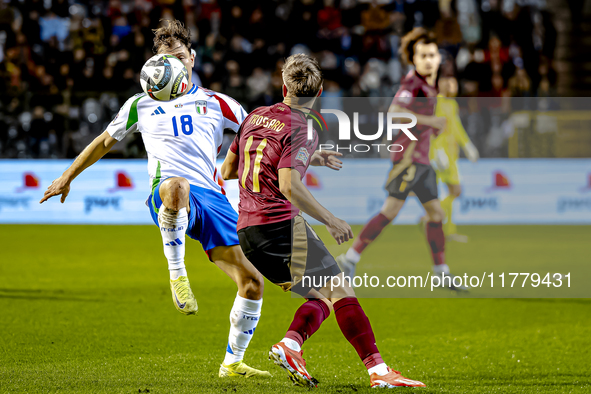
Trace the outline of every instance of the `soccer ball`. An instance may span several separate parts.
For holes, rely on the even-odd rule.
[[[160,54],[152,57],[145,63],[141,70],[140,81],[143,91],[153,99],[159,101],[168,101],[173,100],[184,95],[189,90],[188,75],[188,71],[182,62],[174,56],[165,54]]]

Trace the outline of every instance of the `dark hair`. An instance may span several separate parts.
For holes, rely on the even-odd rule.
[[[425,29],[421,27],[417,27],[402,37],[399,52],[404,63],[409,64],[414,64],[413,59],[415,51],[415,44],[420,43],[427,44],[436,43],[436,35],[432,32]]]
[[[162,46],[171,47],[175,41],[179,41],[183,45],[190,51],[191,49],[190,30],[184,27],[183,23],[178,20],[160,20],[164,24],[157,29],[153,29],[155,36],[154,41],[153,51],[156,55]]]

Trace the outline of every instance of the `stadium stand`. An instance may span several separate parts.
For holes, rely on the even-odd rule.
[[[572,33],[573,29],[555,28],[554,15],[565,24],[569,14],[551,12],[552,8],[561,10],[560,4],[547,4],[542,0],[395,0],[327,0],[239,1],[213,0],[91,1],[55,0],[2,0],[0,7],[0,158],[72,158],[113,119],[126,98],[140,91],[138,72],[151,53],[153,28],[163,19],[180,18],[191,30],[197,57],[193,71],[201,86],[226,93],[241,102],[249,110],[281,100],[281,68],[284,58],[295,52],[311,53],[318,58],[325,73],[325,97],[392,96],[407,70],[400,62],[397,52],[400,37],[415,26],[424,26],[437,32],[447,66],[460,79],[460,94],[465,97],[551,97],[557,95],[560,75],[554,70],[557,41]],[[487,146],[488,130],[467,125],[467,130],[484,156],[508,156],[507,140],[501,149]],[[143,157],[144,151],[139,136],[133,136],[110,156]],[[570,60],[566,54],[560,69],[569,71]],[[562,95],[572,93],[568,88],[561,91]]]

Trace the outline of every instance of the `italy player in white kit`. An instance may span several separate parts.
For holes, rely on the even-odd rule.
[[[230,316],[231,327],[225,357],[219,371],[219,377],[234,377],[271,376],[268,372],[249,367],[242,360],[259,320],[262,305],[263,277],[245,257],[240,246],[236,231],[238,215],[231,206],[217,180],[215,161],[222,144],[224,129],[230,129],[237,132],[247,114],[239,104],[228,96],[201,88],[192,84],[189,73],[189,90],[183,97],[167,102],[155,101],[145,94],[135,95],[126,102],[104,132],[88,145],[61,177],[55,180],[46,191],[41,203],[54,196],[61,195],[61,203],[65,201],[70,189],[70,183],[85,169],[97,161],[130,132],[141,132],[148,156],[148,169],[150,177],[150,193],[147,203],[154,222],[159,226],[169,270],[172,296],[175,307],[182,313],[189,315],[197,313],[197,303],[191,289],[184,262],[185,252],[185,235],[200,242],[211,261],[237,283],[238,291]],[[176,19],[155,30],[154,51],[158,54],[170,54],[176,56],[190,71],[195,61],[190,49],[190,32]]]

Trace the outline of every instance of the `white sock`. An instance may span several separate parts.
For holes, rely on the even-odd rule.
[[[447,264],[441,264],[437,265],[434,265],[433,268],[433,272],[437,275],[441,275],[442,273],[446,274],[446,275],[450,273],[450,270]]]
[[[368,369],[368,372],[370,376],[374,373],[375,373],[380,376],[386,375],[388,373],[388,369],[386,364],[384,363],[382,363]]]
[[[168,266],[170,274],[170,279],[174,280],[181,276],[187,276],[184,262],[185,252],[185,235],[188,224],[187,208],[182,208],[178,211],[171,210],[163,205],[161,205],[158,216],[158,220],[163,241],[164,253],[168,261]]]
[[[232,309],[230,315],[230,322],[231,324],[228,343],[224,360],[224,364],[228,365],[242,360],[246,349],[253,335],[261,315],[262,299],[258,300],[250,300],[237,295]]]
[[[288,338],[284,338],[280,341],[283,343],[290,349],[295,351],[300,352],[301,350],[299,343],[292,339]]]
[[[347,259],[349,261],[355,264],[356,264],[359,262],[361,255],[355,251],[353,247],[352,247],[348,249],[345,256]]]

